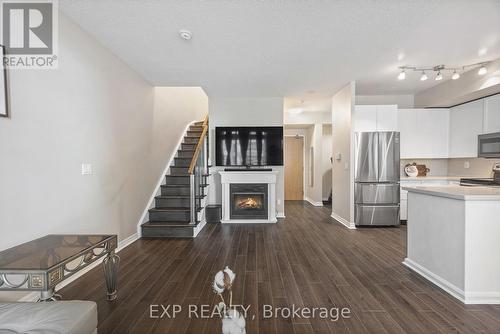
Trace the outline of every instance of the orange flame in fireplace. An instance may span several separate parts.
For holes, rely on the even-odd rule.
[[[253,209],[260,208],[261,206],[261,202],[260,200],[258,201],[253,198],[249,197],[246,199],[242,200],[238,202],[237,206],[241,209]]]

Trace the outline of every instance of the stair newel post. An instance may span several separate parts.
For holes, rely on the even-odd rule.
[[[195,181],[195,177],[194,173],[191,173],[189,177],[190,177],[190,223],[195,225],[196,221],[196,200]]]

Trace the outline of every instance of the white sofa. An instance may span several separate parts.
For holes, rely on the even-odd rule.
[[[97,334],[97,306],[95,302],[85,301],[55,301],[53,302],[31,303],[14,302],[16,303],[0,303],[0,334],[10,334],[19,333],[34,334],[49,333],[72,334]]]

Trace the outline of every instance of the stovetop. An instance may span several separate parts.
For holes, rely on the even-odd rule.
[[[460,185],[465,186],[499,186],[500,188],[500,181],[499,179],[487,178],[462,178],[460,181]]]

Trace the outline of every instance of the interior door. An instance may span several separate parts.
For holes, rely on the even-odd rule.
[[[285,163],[285,200],[303,200],[303,184],[304,176],[303,178],[304,163],[303,154],[304,146],[304,137],[285,137],[285,153],[284,157]]]

